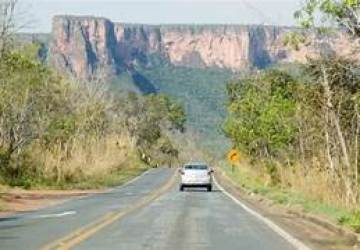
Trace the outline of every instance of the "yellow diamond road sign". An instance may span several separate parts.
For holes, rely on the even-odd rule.
[[[238,151],[234,149],[230,151],[228,155],[228,160],[232,163],[234,164],[239,162],[240,158],[240,155]]]

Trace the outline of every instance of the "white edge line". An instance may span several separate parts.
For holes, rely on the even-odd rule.
[[[35,219],[50,218],[56,218],[72,215],[74,215],[78,212],[74,211],[66,211],[62,213],[50,214],[45,214],[32,216],[31,218]]]
[[[40,211],[42,210],[51,208],[59,206],[75,200],[79,200],[92,197],[100,194],[107,193],[111,192],[117,189],[120,189],[129,185],[133,183],[150,172],[151,172],[153,168],[149,168],[139,175],[133,178],[127,182],[116,187],[110,188],[105,190],[104,192],[96,193],[89,194],[79,198],[72,198],[65,200],[59,204],[52,205],[37,209],[33,211],[28,211],[31,212]],[[19,213],[17,214],[11,215],[3,217],[0,216],[0,218],[6,218],[14,216],[22,216],[26,213]],[[70,211],[70,214],[66,211],[64,215],[63,214],[59,217],[69,215],[75,214],[72,212],[78,213],[75,211]],[[45,218],[49,215],[41,215],[36,217],[31,217],[34,218]],[[54,215],[51,216],[54,217]]]
[[[129,182],[124,183],[124,184],[117,187],[119,189],[120,188],[126,187],[127,186],[133,183],[147,174],[153,169],[151,168],[148,169],[144,171],[144,172],[128,181]],[[116,187],[114,188],[115,190],[116,188]]]
[[[95,196],[99,194],[108,193],[112,192],[113,191],[121,189],[133,183],[144,176],[150,172],[154,168],[149,168],[139,175],[135,177],[124,183],[114,187],[105,189],[103,192],[95,193],[85,196],[85,198]]]
[[[153,168],[149,168],[139,175],[135,177],[124,183],[114,187],[105,189],[102,191],[97,193],[93,193],[85,195],[83,197],[71,199],[71,198],[67,200],[60,204],[64,204],[66,203],[74,200],[78,200],[87,199],[95,196],[100,194],[105,194],[113,192],[113,191],[121,189],[133,183],[150,172],[152,169]],[[47,208],[49,207],[45,207],[45,209]],[[56,204],[55,207],[57,206]]]
[[[290,243],[296,248],[300,250],[310,250],[310,248],[294,237],[288,233],[286,231],[270,220],[252,209],[247,206],[224,189],[217,181],[215,177],[213,178],[214,182],[219,189],[227,196],[238,205],[240,206],[249,213],[255,217],[263,222],[274,231],[285,239]]]

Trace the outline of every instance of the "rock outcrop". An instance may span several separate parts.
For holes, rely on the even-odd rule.
[[[315,53],[314,47],[303,47],[298,51],[286,49],[283,45],[283,37],[292,29],[285,27],[266,26],[258,25],[247,26],[241,25],[142,25],[115,23],[103,18],[67,16],[55,16],[53,22],[52,41],[50,47],[50,63],[60,69],[67,70],[79,77],[86,77],[96,72],[100,69],[105,69],[113,73],[119,73],[130,68],[132,64],[137,63],[148,64],[150,56],[157,55],[175,65],[191,67],[215,67],[238,71],[252,67],[263,68],[274,63],[283,62],[304,61],[306,57]],[[345,50],[349,49],[348,42],[340,35],[332,40],[332,44],[327,42],[324,46],[338,48]]]
[[[120,69],[121,63],[121,58],[117,48],[117,41],[114,32],[114,24],[108,20],[103,18],[83,17],[55,17],[53,20],[52,41],[50,47],[50,63],[59,69],[69,71],[79,77],[85,77],[96,72],[98,68],[102,67],[108,69],[115,73]]]

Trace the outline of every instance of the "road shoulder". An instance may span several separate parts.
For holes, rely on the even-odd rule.
[[[62,204],[71,200],[78,199],[101,193],[109,192],[112,188],[108,187],[104,187],[96,189],[72,189],[68,190],[54,189],[24,190],[26,189],[16,188],[0,187],[0,217],[6,217],[15,215],[20,213],[24,213],[31,212],[50,207]],[[136,174],[127,176],[117,187],[124,186],[134,181],[139,178],[143,175],[147,173],[148,169],[147,171],[139,172]]]
[[[359,243],[357,240],[357,235],[335,225],[331,226],[331,223],[325,220],[312,215],[305,214],[295,210],[274,203],[260,195],[250,194],[240,187],[225,174],[221,169],[217,169],[216,174],[216,178],[220,185],[228,192],[237,199],[253,210],[274,222],[277,225],[308,246],[313,249],[328,250],[332,250],[337,249],[341,250],[346,249],[360,249]]]
[[[2,209],[0,212],[0,218],[13,215],[20,213],[29,212],[34,211],[52,206],[58,205],[70,200],[85,197],[90,195],[100,193],[105,191],[103,190],[29,190],[15,189],[11,189],[7,191],[1,192],[1,203]]]

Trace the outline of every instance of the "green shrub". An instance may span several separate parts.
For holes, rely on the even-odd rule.
[[[355,232],[360,233],[360,210],[358,210],[349,215],[345,215],[341,216],[338,220],[339,223],[343,225],[347,225],[353,228]]]

